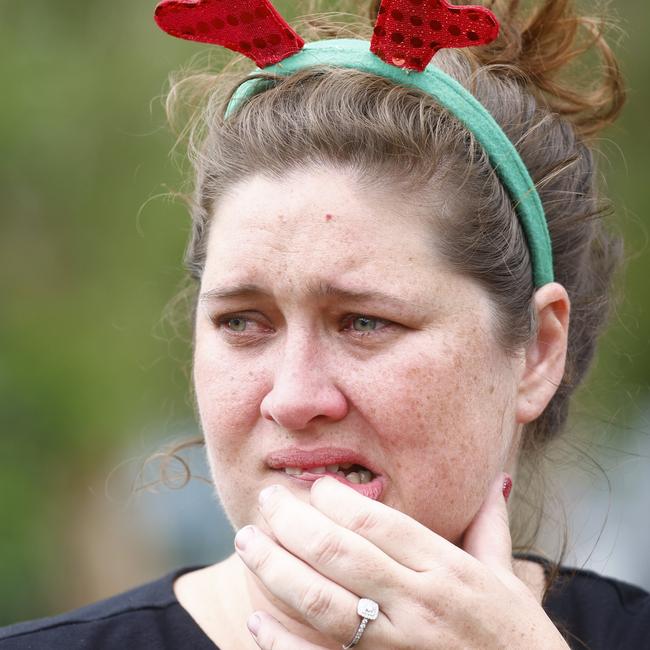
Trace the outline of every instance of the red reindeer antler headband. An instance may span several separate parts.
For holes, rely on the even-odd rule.
[[[155,20],[162,29],[172,35],[180,38],[219,45],[247,56],[261,68],[276,64],[300,51],[306,43],[287,23],[268,0],[164,0],[156,7]],[[488,9],[476,6],[456,7],[445,0],[382,0],[371,44],[371,51],[388,64],[423,72],[437,51],[443,48],[456,48],[486,44],[495,39],[498,34],[498,21]]]
[[[329,39],[306,44],[267,0],[163,0],[156,8],[155,19],[164,31],[180,38],[219,45],[247,56],[266,72],[284,77],[302,69],[318,66],[331,66],[355,69],[383,77],[401,85],[418,88],[432,97],[444,108],[466,126],[485,150],[494,169],[511,198],[526,237],[531,256],[534,284],[540,286],[553,281],[553,260],[551,243],[542,203],[530,175],[517,150],[491,115],[469,91],[435,65],[428,65],[438,49],[488,44],[498,35],[498,23],[494,15],[484,7],[451,5],[445,0],[382,0],[371,43],[354,39]],[[238,87],[226,109],[226,118],[251,96],[260,90],[259,79],[251,79]]]

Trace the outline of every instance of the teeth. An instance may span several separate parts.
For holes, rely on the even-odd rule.
[[[369,483],[372,479],[372,473],[368,470],[360,470],[358,474],[359,474],[360,479],[360,483]]]
[[[297,467],[285,467],[284,472],[289,475],[294,476],[299,476],[306,472],[316,474],[324,474],[327,472],[344,477],[351,483],[356,484],[363,484],[371,482],[372,478],[372,472],[368,470],[362,469],[346,473],[353,465],[349,463],[339,465],[336,464],[311,468],[307,470]]]

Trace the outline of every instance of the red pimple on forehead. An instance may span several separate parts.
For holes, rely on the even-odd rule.
[[[325,219],[327,222],[332,221],[332,220],[334,217],[334,215],[328,213],[328,214],[325,215]]]

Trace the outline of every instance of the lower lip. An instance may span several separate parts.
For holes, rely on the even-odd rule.
[[[321,478],[328,476],[351,488],[360,494],[374,500],[379,500],[385,486],[385,479],[380,476],[376,476],[373,480],[368,483],[360,484],[351,483],[346,478],[336,474],[328,472],[324,473],[314,473],[304,472],[299,475],[292,475],[288,474],[283,470],[277,470],[282,474],[292,481],[292,483],[297,483],[305,487],[310,488],[312,483]]]

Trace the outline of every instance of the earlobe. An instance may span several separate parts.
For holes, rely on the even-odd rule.
[[[570,300],[564,287],[557,283],[549,283],[537,290],[533,299],[537,317],[537,334],[526,350],[525,367],[519,385],[517,396],[516,418],[518,423],[525,424],[534,420],[542,413],[560,385],[564,372],[566,357],[570,311]]]

